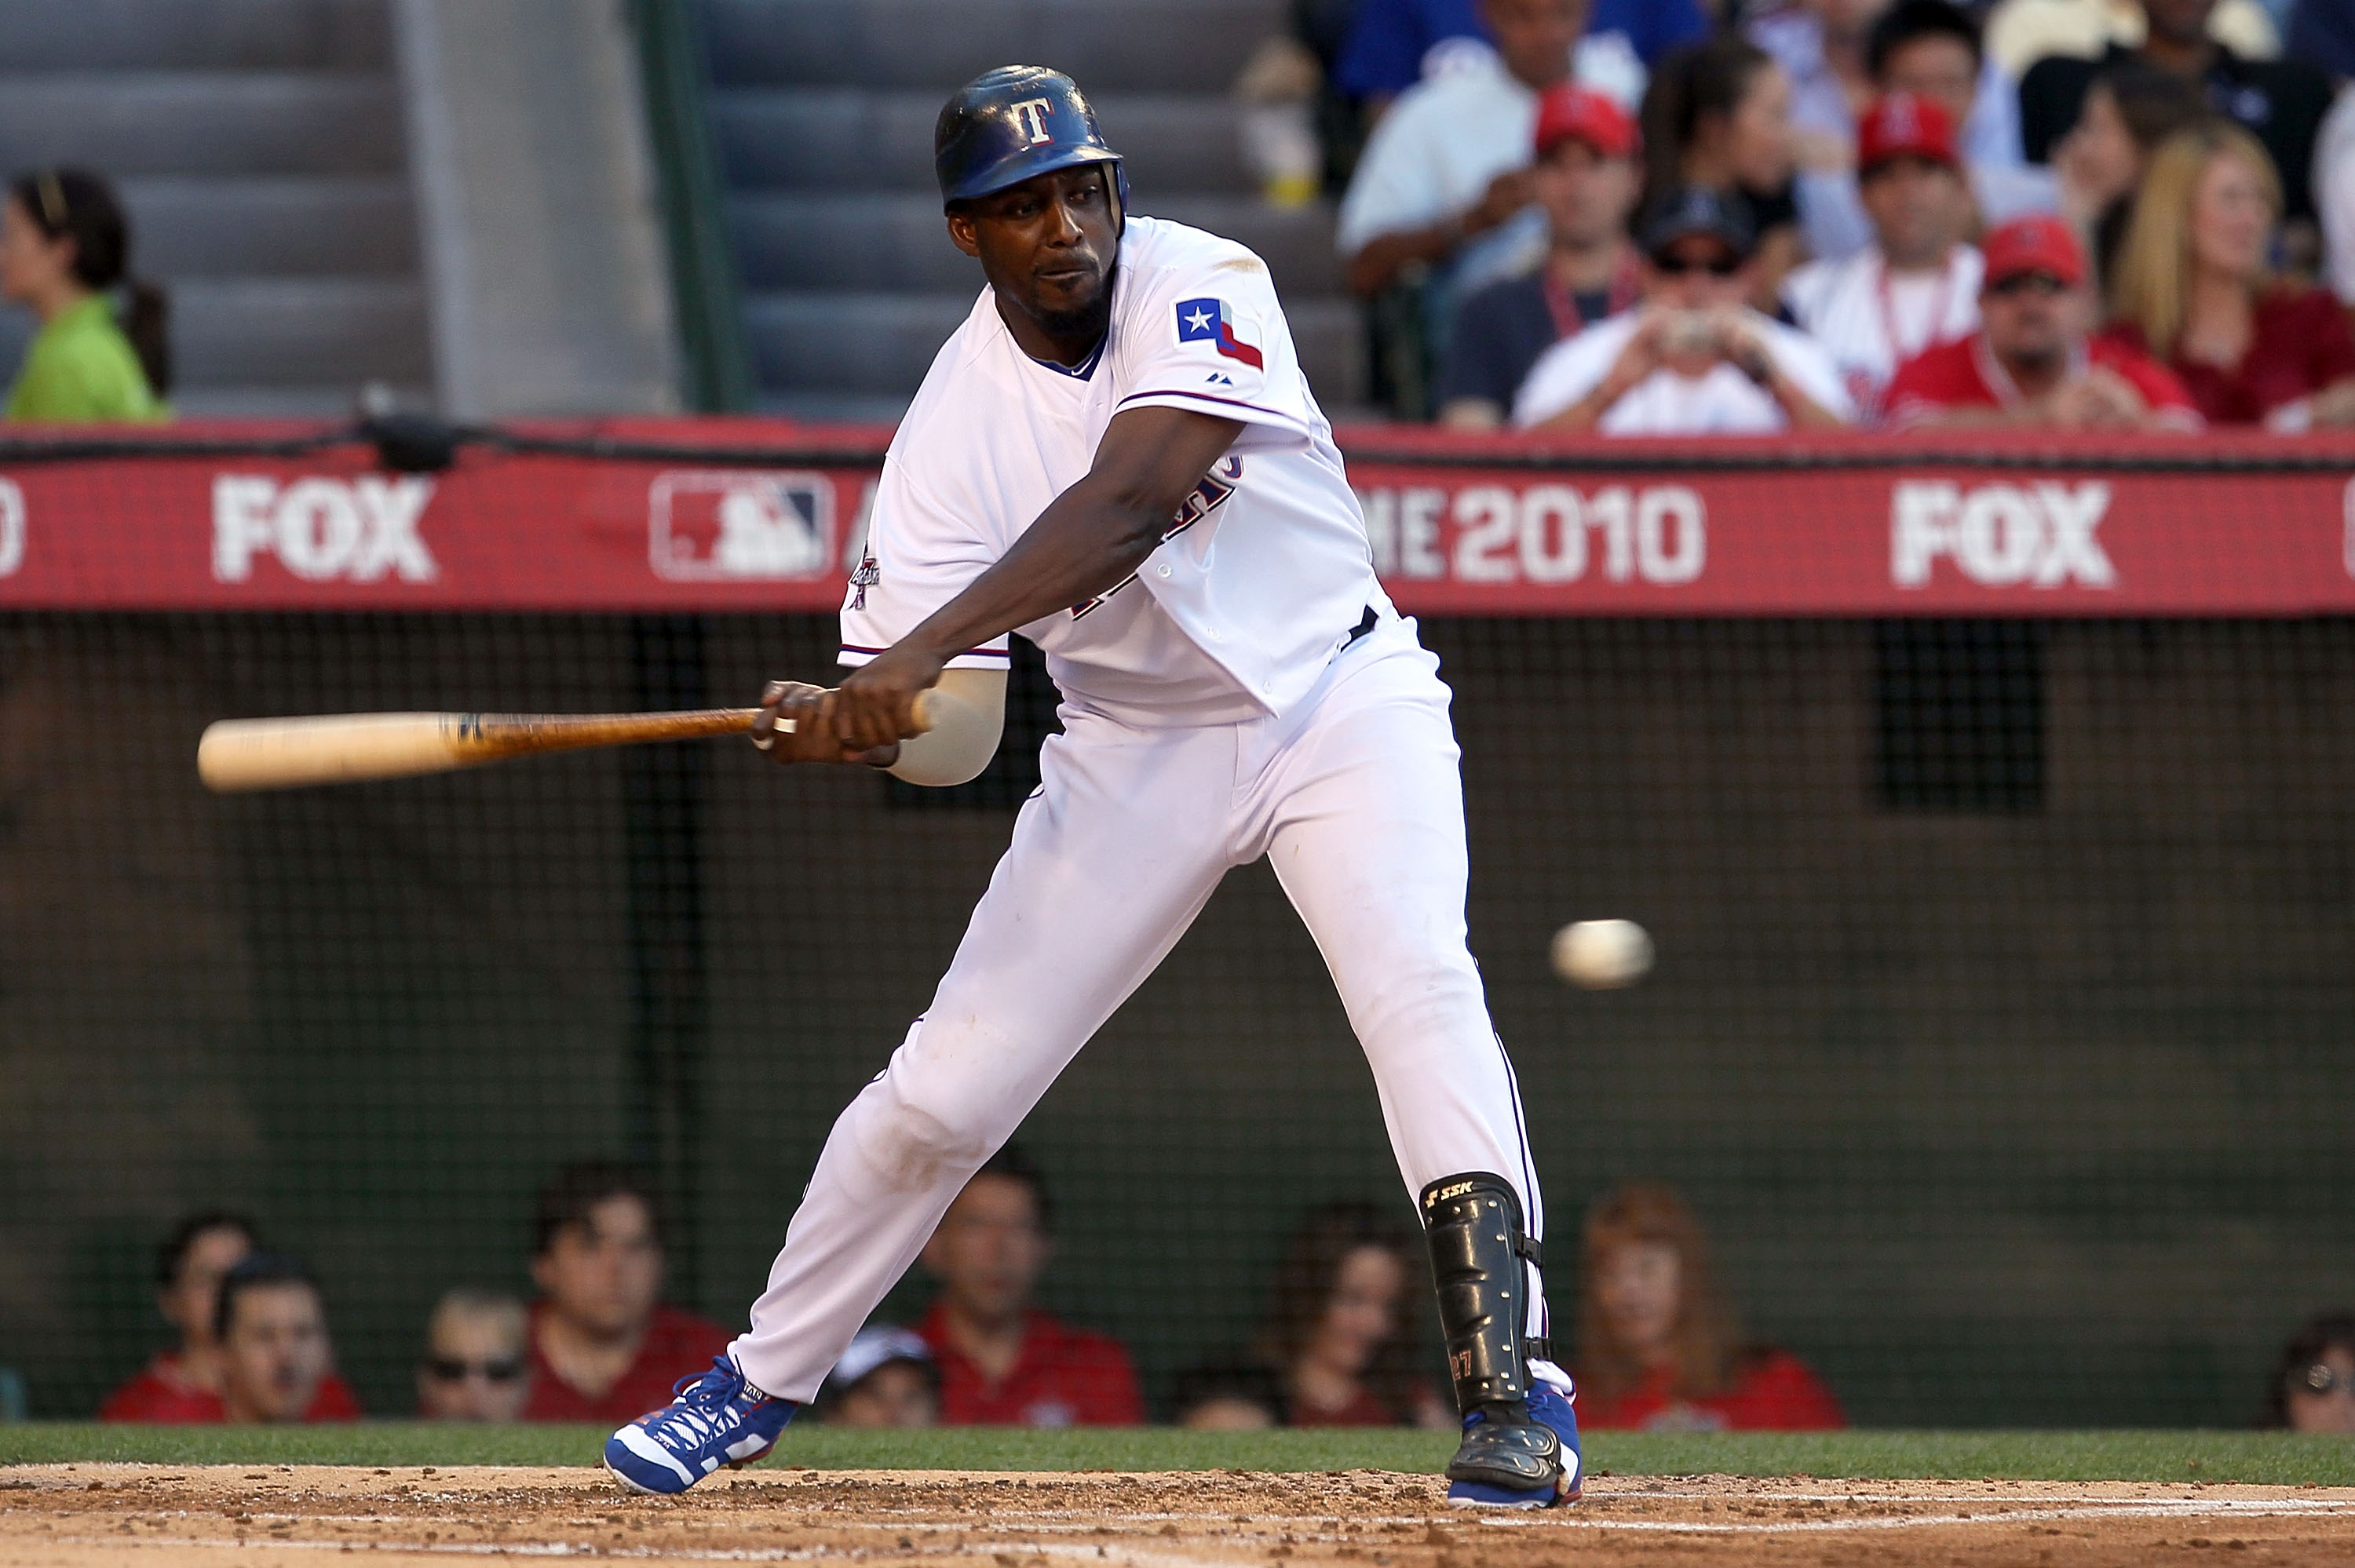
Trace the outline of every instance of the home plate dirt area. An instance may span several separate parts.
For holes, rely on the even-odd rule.
[[[1540,1515],[1481,1515],[1447,1507],[1437,1478],[1365,1470],[1322,1474],[832,1472],[768,1468],[719,1477],[677,1500],[627,1497],[590,1469],[177,1467],[81,1463],[0,1468],[0,1563],[16,1568],[96,1568],[96,1564],[292,1564],[312,1552],[360,1553],[383,1563],[506,1556],[705,1562],[847,1562],[975,1568],[1055,1568],[1097,1562],[1144,1568],[1342,1563],[1381,1568],[1645,1564],[2355,1563],[2355,1489],[1986,1481],[1881,1482],[1596,1476],[1579,1506]]]

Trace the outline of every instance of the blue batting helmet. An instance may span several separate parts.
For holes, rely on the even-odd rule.
[[[1092,109],[1075,83],[1060,72],[1037,66],[1007,66],[989,70],[960,89],[943,108],[935,124],[935,167],[944,204],[984,196],[1050,171],[1083,165],[1106,165],[1124,217],[1128,193],[1121,159],[1104,142]]]

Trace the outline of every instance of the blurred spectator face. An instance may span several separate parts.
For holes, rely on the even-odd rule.
[[[1926,266],[1937,260],[1964,235],[1971,211],[1969,194],[1959,176],[1947,165],[1928,158],[1906,155],[1889,158],[1876,164],[1859,182],[1859,196],[1885,257],[1900,267]]]
[[[1601,1261],[1594,1288],[1604,1314],[1618,1341],[1641,1361],[1667,1352],[1678,1319],[1681,1288],[1681,1262],[1674,1245],[1662,1240],[1627,1240],[1610,1247]]]
[[[255,1249],[252,1237],[237,1226],[218,1226],[200,1232],[186,1247],[174,1280],[159,1294],[160,1314],[178,1330],[184,1348],[199,1349],[211,1346],[220,1282],[226,1272]]]
[[[250,1285],[236,1293],[232,1314],[222,1340],[223,1394],[229,1419],[234,1422],[282,1422],[301,1420],[308,1410],[329,1368],[330,1350],[323,1307],[316,1290],[304,1282],[288,1281]]]
[[[835,1425],[872,1428],[906,1428],[927,1427],[936,1425],[938,1402],[932,1383],[922,1366],[909,1361],[890,1361],[875,1369],[841,1394],[828,1420]]]
[[[1741,101],[1719,126],[1703,126],[1704,136],[1713,132],[1723,138],[1723,160],[1742,189],[1763,193],[1778,189],[1792,177],[1796,145],[1790,118],[1791,82],[1779,66],[1770,63],[1753,70]]]
[[[2355,1435],[2355,1351],[2344,1345],[2330,1345],[2307,1367],[2292,1372],[2286,1383],[2285,1402],[2289,1427],[2296,1432]]]
[[[1596,246],[1625,231],[1640,191],[1640,175],[1632,157],[1605,155],[1584,142],[1568,138],[1557,143],[1535,164],[1533,185],[1557,238],[1581,247]]]
[[[2236,153],[2226,151],[2210,158],[2192,192],[2189,241],[2195,268],[2253,282],[2264,271],[2270,237],[2277,217],[2263,175]]]
[[[1821,18],[1826,33],[1840,37],[1852,37],[1866,30],[1888,6],[1891,0],[1807,0],[1807,8],[1812,10]]]
[[[1590,0],[1483,0],[1482,12],[1500,58],[1514,78],[1541,90],[1569,77],[1572,49],[1586,28]]]
[[[510,1422],[519,1418],[527,1393],[528,1364],[526,1342],[527,1317],[520,1304],[443,1300],[430,1322],[426,1352],[417,1370],[421,1415],[428,1420]]]
[[[2181,48],[2200,44],[2206,37],[2209,19],[2217,0],[2141,0],[2150,37]]]
[[[2079,121],[2054,151],[2054,163],[2068,164],[2073,179],[2092,196],[2096,210],[2129,192],[2138,180],[2144,155],[2106,82],[2096,81],[2088,88],[2082,103]]]
[[[1998,360],[2010,369],[2048,366],[2067,357],[2074,344],[2090,331],[2094,307],[2090,291],[2047,271],[2023,271],[1987,285],[1981,295],[1982,325],[1987,345]]]
[[[1052,1249],[1028,1184],[1013,1177],[986,1173],[975,1177],[950,1207],[921,1255],[927,1267],[941,1279],[945,1297],[973,1317],[985,1321],[1000,1320],[1023,1309]]]
[[[1397,1300],[1406,1277],[1401,1260],[1384,1248],[1362,1245],[1348,1253],[1337,1271],[1329,1304],[1306,1351],[1307,1357],[1352,1374],[1365,1368],[1395,1330]]]
[[[1740,306],[1750,291],[1744,259],[1722,239],[1706,234],[1678,238],[1646,259],[1643,269],[1646,302],[1696,313]],[[1678,356],[1671,344],[1669,355],[1672,363]],[[1713,347],[1706,357],[1714,358]]]
[[[52,238],[44,234],[20,202],[11,196],[0,212],[0,296],[14,302],[29,303],[48,297],[73,282],[71,270],[75,254],[75,243],[69,236]]]
[[[645,1202],[633,1195],[619,1192],[592,1206],[584,1222],[561,1227],[550,1238],[547,1252],[532,1261],[531,1275],[551,1309],[595,1338],[621,1338],[641,1330],[652,1316],[661,1287],[666,1260]]]
[[[1881,87],[1887,93],[1904,93],[1939,103],[1957,127],[1967,122],[1974,107],[1979,66],[1968,46],[1950,33],[1919,35],[1891,48],[1884,58]]]

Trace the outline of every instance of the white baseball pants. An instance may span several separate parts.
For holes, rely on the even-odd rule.
[[[745,1333],[730,1349],[747,1379],[769,1393],[805,1403],[879,1300],[910,1266],[972,1173],[1008,1138],[1069,1062],[1181,938],[1228,870],[1266,855],[1324,956],[1376,1079],[1386,1125],[1409,1194],[1448,1174],[1493,1171],[1517,1187],[1533,1236],[1544,1219],[1512,1069],[1492,1028],[1465,934],[1466,851],[1456,746],[1435,658],[1416,642],[1412,622],[1389,619],[1340,652],[1313,693],[1279,719],[1147,731],[1066,708],[1066,733],[1046,742],[1040,790],[1021,808],[1010,843],[926,1014],[835,1124]],[[1530,1269],[1529,1332],[1545,1332],[1542,1284]]]

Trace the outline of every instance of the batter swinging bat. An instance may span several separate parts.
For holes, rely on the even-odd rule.
[[[456,713],[384,713],[218,721],[206,728],[197,754],[199,775],[210,790],[226,793],[357,781],[457,770],[519,756],[622,745],[748,733],[762,710],[758,707],[608,715],[516,715]],[[918,729],[929,729],[929,694],[918,694],[912,713]]]

